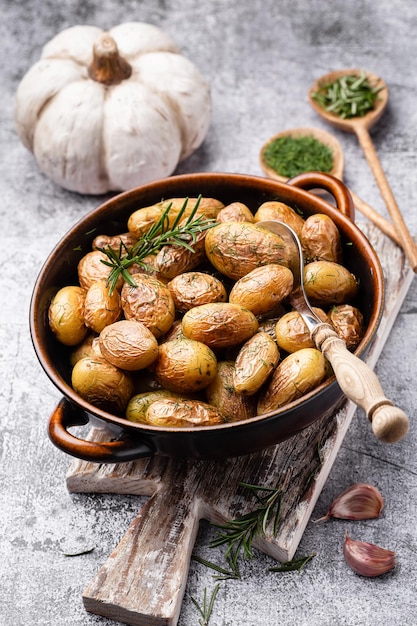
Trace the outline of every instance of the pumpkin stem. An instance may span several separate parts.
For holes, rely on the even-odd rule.
[[[88,69],[89,75],[92,79],[106,85],[115,85],[130,77],[132,69],[128,62],[120,56],[116,42],[108,33],[103,33],[98,38],[94,44],[93,53],[93,59],[91,64]]]

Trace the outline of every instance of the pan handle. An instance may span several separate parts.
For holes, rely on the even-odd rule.
[[[354,222],[355,214],[354,204],[349,191],[345,184],[337,178],[331,175],[318,172],[307,172],[296,176],[288,180],[288,184],[307,190],[316,189],[323,189],[330,193],[336,201],[336,205],[340,212]]]
[[[154,451],[150,446],[134,437],[126,437],[112,441],[104,442],[94,442],[78,438],[68,432],[69,427],[86,425],[89,421],[86,414],[66,399],[62,398],[51,415],[48,426],[48,434],[55,446],[70,455],[89,462],[104,463],[119,463],[153,456]]]

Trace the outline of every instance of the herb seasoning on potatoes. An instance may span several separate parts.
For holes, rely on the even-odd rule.
[[[265,217],[285,222],[299,232],[307,260],[304,270],[306,291],[321,318],[330,323],[353,352],[365,332],[364,318],[356,304],[360,288],[355,277],[343,264],[343,245],[336,225],[329,217],[319,214],[304,219],[295,209],[281,202],[270,201],[250,208],[241,197],[226,206],[216,198],[168,198],[154,205],[137,209],[128,219],[127,231],[116,236],[98,232],[91,249],[78,263],[78,284],[59,289],[49,305],[49,325],[57,340],[69,348],[73,388],[81,397],[99,408],[112,412],[129,420],[157,427],[192,428],[245,420],[276,410],[319,386],[332,372],[322,353],[313,346],[308,331],[299,315],[288,303],[293,287],[292,254],[282,238],[258,225]],[[154,381],[151,389],[143,382],[148,379]]]

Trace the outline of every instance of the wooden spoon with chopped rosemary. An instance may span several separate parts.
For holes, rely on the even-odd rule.
[[[417,247],[407,227],[384,172],[369,133],[369,129],[380,119],[388,103],[388,88],[385,82],[375,74],[356,69],[347,69],[329,73],[316,81],[309,92],[309,101],[311,105],[319,115],[334,126],[342,130],[355,133],[362,148],[388,210],[399,239],[413,271],[417,273]]]

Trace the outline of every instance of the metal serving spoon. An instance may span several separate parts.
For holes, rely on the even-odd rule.
[[[293,290],[290,297],[291,304],[301,315],[316,346],[330,363],[337,381],[344,394],[357,405],[363,409],[371,422],[373,431],[377,438],[387,443],[393,443],[403,438],[409,430],[409,421],[405,413],[386,398],[376,375],[368,365],[347,349],[345,342],[340,338],[330,324],[322,322],[311,307],[305,292],[303,278],[304,257],[300,241],[298,237],[291,227],[279,221],[262,221],[259,225],[281,236],[288,246],[292,249],[294,261],[291,269],[294,276]]]
[[[413,271],[417,273],[417,247],[406,225],[386,177],[368,131],[381,117],[388,103],[388,88],[385,82],[375,74],[367,73],[367,77],[372,84],[382,88],[378,95],[374,109],[363,116],[346,119],[327,111],[314,100],[313,95],[321,87],[333,82],[342,76],[355,74],[360,75],[360,69],[346,69],[345,70],[335,71],[323,76],[314,83],[308,94],[310,104],[319,115],[334,126],[342,130],[355,133],[364,153],[389,212],[394,226]]]

